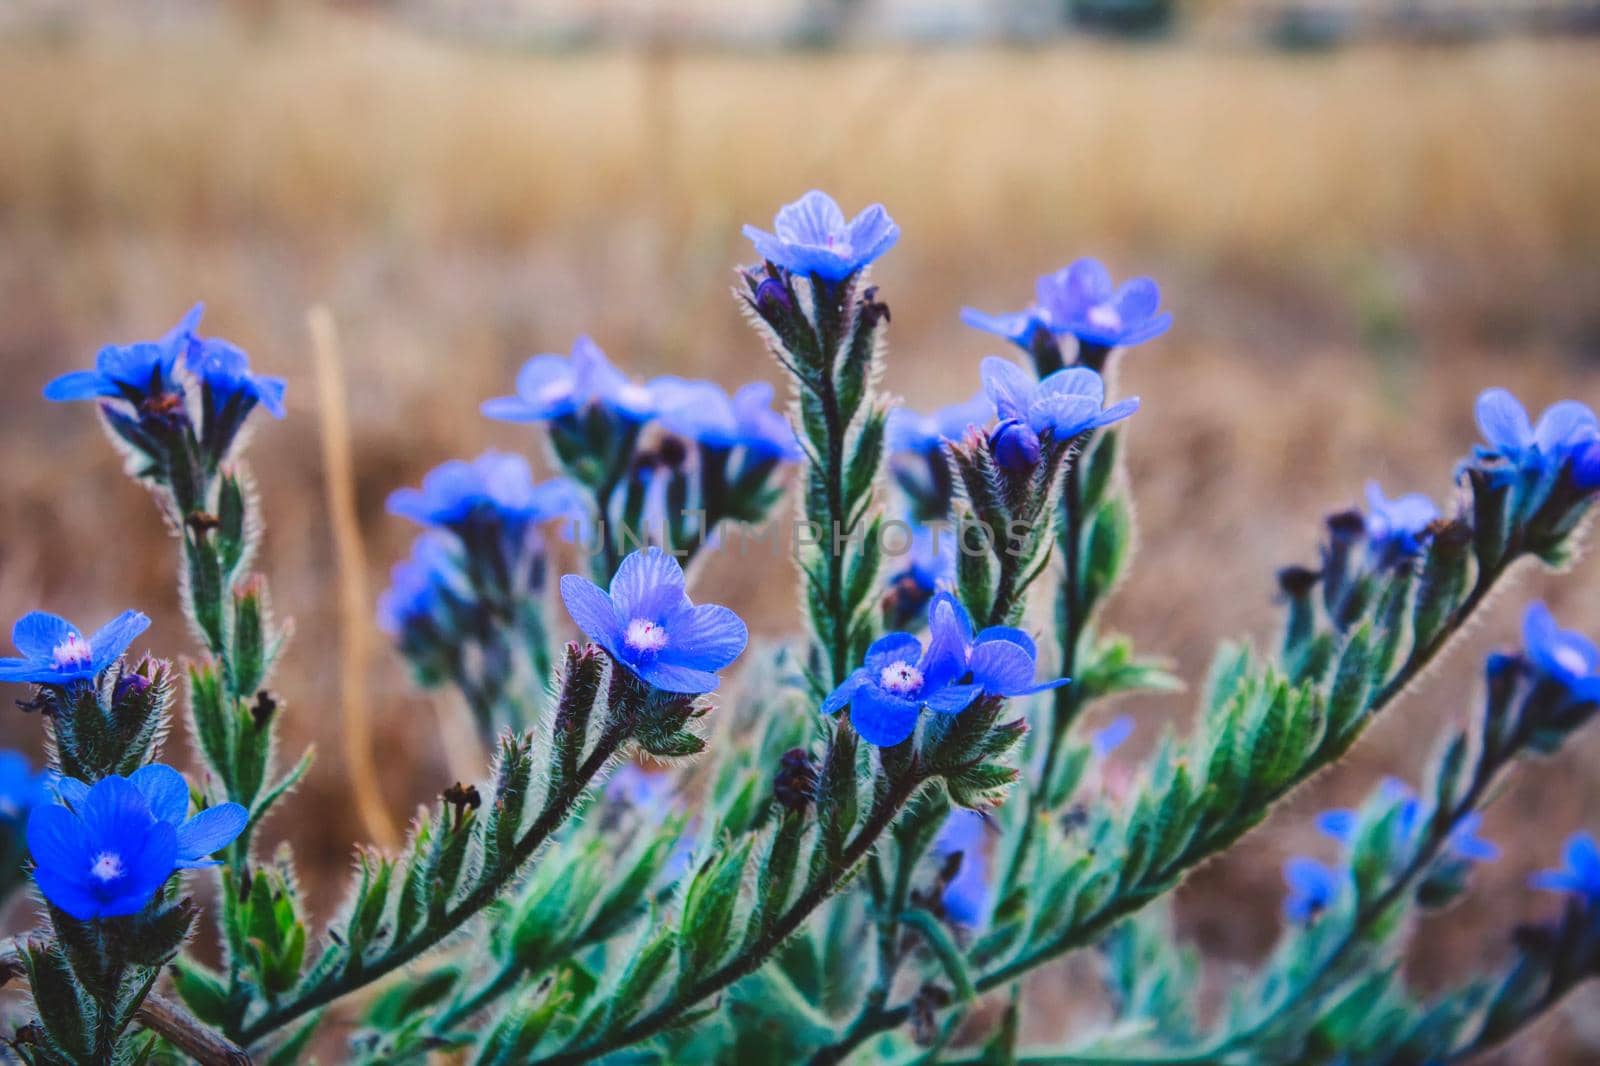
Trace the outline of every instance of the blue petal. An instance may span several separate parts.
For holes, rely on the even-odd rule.
[[[248,821],[248,813],[244,807],[236,803],[224,803],[199,812],[177,828],[177,860],[180,866],[197,862],[229,845],[244,829]]]
[[[1075,366],[1056,371],[1043,379],[1033,394],[1035,398],[1059,395],[1081,397],[1091,401],[1096,409],[1103,406],[1105,393],[1104,382],[1100,374],[1089,368]]]
[[[560,584],[561,596],[570,616],[587,638],[599,645],[615,658],[620,655],[622,629],[610,597],[594,583],[578,575],[570,574],[562,577]]]
[[[970,662],[973,679],[988,694],[1002,696],[1014,696],[1022,693],[1032,685],[1036,667],[1035,660],[1023,646],[1002,638],[976,642],[972,650]]]
[[[1331,809],[1318,815],[1315,821],[1317,828],[1325,835],[1339,842],[1349,844],[1359,819],[1357,812],[1347,809]]]
[[[684,694],[699,694],[715,691],[721,681],[715,673],[686,666],[674,665],[655,659],[646,662],[630,665],[638,676],[648,684],[661,691]]]
[[[127,865],[121,893],[102,908],[102,915],[110,917],[136,913],[144,908],[177,867],[177,840],[175,827],[160,821],[154,824],[140,842],[137,849],[125,849],[122,854]]]
[[[952,715],[961,713],[983,692],[982,686],[975,684],[949,685],[934,690],[923,697],[923,701],[929,709],[939,714]]]
[[[970,614],[949,592],[940,592],[933,597],[928,610],[929,644],[921,662],[921,670],[927,687],[936,688],[957,680],[968,672],[973,636],[973,626]]]
[[[824,191],[813,188],[797,200],[780,208],[775,216],[774,228],[779,237],[788,242],[815,245],[826,245],[831,237],[842,236],[847,227],[842,210],[834,199]]]
[[[1123,744],[1135,730],[1135,724],[1133,716],[1123,714],[1091,736],[1091,747],[1095,755],[1100,758],[1105,758]]]
[[[100,628],[90,639],[93,663],[97,672],[123,654],[136,638],[148,629],[151,623],[148,617],[137,611],[127,610]]]
[[[1534,434],[1535,442],[1540,449],[1548,453],[1560,453],[1578,443],[1600,437],[1600,426],[1593,411],[1585,405],[1576,401],[1569,400],[1556,403],[1546,410],[1541,417]]]
[[[26,830],[26,836],[29,852],[37,867],[66,874],[88,870],[92,861],[93,845],[79,816],[66,807],[52,804],[37,808],[30,815]]]
[[[128,779],[145,797],[152,815],[157,819],[177,827],[183,823],[188,813],[190,802],[189,788],[182,775],[172,768],[161,764],[150,764],[135,771]]]
[[[863,686],[868,684],[872,676],[867,669],[858,669],[850,675],[823,700],[820,708],[823,714],[833,715],[850,703],[854,696]]]
[[[100,916],[102,912],[102,903],[90,890],[86,880],[72,876],[57,868],[39,864],[33,871],[33,880],[49,903],[78,921],[88,921]],[[87,859],[82,868],[89,869]]]
[[[1025,420],[1030,396],[1035,384],[1027,372],[1009,360],[994,356],[984,358],[980,365],[980,374],[985,392],[996,411],[998,417],[1001,421],[1012,419]]]
[[[860,736],[870,744],[881,747],[889,747],[902,743],[914,733],[920,709],[916,703],[890,695],[871,685],[866,685],[857,692],[851,704],[851,721]]]
[[[57,775],[51,783],[53,790],[62,803],[75,810],[80,809],[88,797],[90,786],[80,780],[62,775]]]
[[[624,621],[643,618],[661,621],[669,611],[681,604],[685,595],[685,579],[680,565],[674,557],[657,546],[632,553],[623,559],[610,584],[610,597],[619,619]]]
[[[25,615],[15,623],[12,632],[12,641],[26,658],[49,661],[55,649],[77,631],[67,620],[56,615],[41,611],[34,611]]]
[[[155,827],[167,824],[156,821],[145,795],[126,778],[111,776],[94,783],[78,814],[82,819],[89,839],[99,846],[111,846],[124,851],[137,850]]]
[[[1475,415],[1478,426],[1487,441],[1498,449],[1515,453],[1533,442],[1533,430],[1526,411],[1511,393],[1501,388],[1492,388],[1483,392],[1476,401]]]
[[[1036,327],[1041,324],[1037,313],[1030,311],[996,314],[991,314],[970,307],[961,309],[960,320],[969,327],[1001,337],[1019,345],[1026,343]]]
[[[44,387],[43,398],[55,402],[69,402],[116,395],[116,388],[95,370],[78,370],[56,377]]]
[[[748,629],[742,619],[730,609],[717,605],[684,606],[670,614],[664,623],[668,642],[659,652],[659,660],[670,665],[683,666],[715,672],[729,665],[743,652],[748,642]]]

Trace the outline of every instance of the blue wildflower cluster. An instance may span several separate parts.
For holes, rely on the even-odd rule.
[[[22,684],[49,762],[0,751],[0,890],[31,880],[41,925],[0,958],[31,990],[30,1021],[7,1044],[29,1063],[132,1062],[173,1051],[204,1061],[297,1061],[338,1002],[403,969],[418,978],[373,997],[348,1045],[372,1061],[416,1061],[440,1053],[491,1063],[568,1066],[649,1052],[674,1061],[837,1062],[936,1055],[1001,1061],[1456,1062],[1507,1042],[1600,971],[1600,847],[1583,832],[1532,886],[1561,895],[1560,915],[1517,929],[1513,963],[1496,976],[1421,997],[1403,981],[1403,938],[1430,935],[1409,913],[1452,904],[1499,849],[1482,835],[1486,808],[1518,766],[1560,751],[1600,708],[1600,648],[1533,603],[1518,647],[1487,658],[1480,711],[1452,727],[1416,787],[1385,781],[1361,804],[1316,819],[1338,855],[1289,859],[1281,943],[1219,1015],[1196,995],[1198,964],[1160,908],[1184,877],[1266,819],[1276,803],[1348,752],[1372,721],[1416,685],[1520,559],[1566,564],[1600,488],[1600,431],[1590,410],[1568,400],[1534,421],[1500,389],[1479,398],[1484,443],[1458,466],[1455,497],[1389,496],[1373,482],[1363,507],[1331,516],[1316,564],[1282,569],[1283,638],[1269,651],[1225,645],[1199,693],[1196,723],[1113,759],[1136,725],[1098,705],[1126,693],[1175,691],[1177,680],[1101,617],[1130,562],[1133,512],[1120,460],[1139,400],[1108,395],[1109,359],[1170,329],[1153,280],[1114,281],[1088,258],[1038,280],[1035,303],[1012,315],[962,314],[1026,354],[978,361],[953,405],[922,416],[880,392],[890,311],[869,273],[900,235],[881,204],[851,216],[815,190],[746,232],[756,253],[735,295],[789,383],[787,408],[771,385],[628,376],[585,337],[567,355],[535,355],[486,416],[541,427],[557,475],[541,480],[528,457],[499,451],[444,464],[389,498],[389,511],[423,528],[377,608],[420,682],[460,689],[489,757],[482,778],[437,784],[403,839],[357,849],[349,895],[330,928],[315,934],[287,847],[264,859],[255,835],[309,766],[277,767],[282,700],[267,685],[285,638],[251,562],[261,521],[240,452],[254,408],[282,416],[283,382],[254,374],[236,346],[198,334],[199,308],[160,341],[114,348],[46,389],[52,399],[92,399],[160,502],[180,548],[179,600],[198,644],[180,686],[168,661],[129,655],[149,622],[130,610],[91,634],[41,611],[18,621],[0,681]],[[690,595],[690,561],[728,523],[761,523],[777,506],[789,463],[801,467],[796,561],[803,635],[754,648],[739,613]],[[1112,1025],[1087,1040],[1021,1049],[1018,982],[1049,961],[1095,946]],[[215,967],[183,952],[198,912],[184,879],[210,877],[224,951]],[[160,758],[179,694],[200,771],[187,778]],[[367,780],[354,791],[380,842],[388,827]],[[472,926],[483,950],[427,961]],[[992,993],[1012,999],[996,1027],[975,1004]],[[545,616],[554,583],[572,624]]]
[[[1111,350],[1132,347],[1163,335],[1172,325],[1172,315],[1159,310],[1160,292],[1156,283],[1148,277],[1138,277],[1115,287],[1108,269],[1096,259],[1084,258],[1037,280],[1035,302],[1018,312],[991,315],[969,307],[962,310],[961,320],[970,327],[1004,338],[1028,353],[1037,363],[1042,376],[1062,367],[1059,340],[1068,336],[1076,339],[1078,364],[1099,371]]]
[[[182,517],[206,509],[209,485],[232,452],[251,413],[259,406],[276,418],[284,418],[285,382],[280,378],[252,373],[245,352],[227,340],[197,333],[204,306],[198,304],[170,331],[158,340],[103,347],[97,355],[95,368],[61,375],[44,388],[45,399],[60,402],[96,400],[111,431],[125,444],[137,474],[171,490]]]
[[[568,476],[587,491],[596,533],[595,576],[609,577],[629,542],[696,547],[723,521],[758,523],[768,515],[780,492],[776,469],[800,456],[791,426],[773,406],[774,389],[760,381],[743,386],[731,396],[714,382],[665,376],[645,384],[631,379],[615,368],[592,339],[580,336],[569,355],[534,355],[517,375],[515,395],[487,400],[482,412],[497,420],[545,425],[556,460]]]

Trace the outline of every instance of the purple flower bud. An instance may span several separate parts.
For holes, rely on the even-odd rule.
[[[1004,469],[1017,472],[1032,470],[1040,460],[1041,446],[1038,435],[1023,421],[1011,419],[1000,423],[992,432],[989,443],[996,460]]]
[[[771,317],[776,314],[792,312],[793,303],[786,285],[776,277],[768,276],[757,285],[753,298],[757,308],[764,316]]]

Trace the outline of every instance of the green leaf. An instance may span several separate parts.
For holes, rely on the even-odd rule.
[[[956,1002],[966,1002],[976,998],[976,991],[963,954],[946,928],[933,914],[922,908],[913,908],[900,915],[901,922],[919,934],[934,954],[945,974],[949,978]]]

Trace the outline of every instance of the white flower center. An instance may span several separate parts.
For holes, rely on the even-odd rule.
[[[1579,650],[1571,645],[1561,645],[1554,649],[1552,656],[1561,667],[1574,675],[1583,676],[1588,673],[1588,664]]]
[[[626,628],[624,639],[628,646],[639,651],[657,651],[666,645],[668,637],[665,629],[656,622],[645,619],[633,619]]]
[[[73,667],[91,662],[93,655],[90,645],[74,630],[53,650],[53,661],[55,666],[59,668]]]
[[[538,399],[546,403],[554,403],[567,397],[574,390],[571,380],[558,379],[543,386],[537,393]]]
[[[112,852],[102,852],[96,858],[90,870],[91,876],[104,883],[109,883],[122,877],[124,869],[120,855]]]
[[[1114,307],[1108,304],[1101,304],[1093,307],[1088,311],[1086,317],[1089,323],[1101,329],[1114,330],[1120,329],[1123,323],[1121,316]]]
[[[880,674],[880,685],[890,693],[903,696],[917,692],[923,684],[923,674],[911,663],[895,663],[883,668]]]

